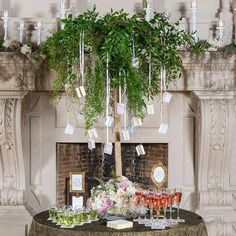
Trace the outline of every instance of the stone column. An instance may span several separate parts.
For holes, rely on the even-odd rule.
[[[236,213],[233,208],[232,203],[233,205],[232,193],[229,189],[229,182],[232,153],[232,145],[233,129],[234,103],[234,91],[225,91],[221,92],[215,91],[199,91],[194,93],[197,103],[197,115],[196,120],[197,124],[196,131],[196,154],[197,158],[196,162],[197,170],[197,190],[199,199],[198,200],[198,213],[203,216],[203,217],[206,222],[209,236],[224,236],[235,235],[233,231],[233,227],[236,223]]]

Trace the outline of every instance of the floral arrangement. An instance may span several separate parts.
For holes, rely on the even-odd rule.
[[[0,50],[3,51],[13,52],[17,52],[21,55],[25,57],[33,63],[40,62],[45,59],[45,55],[40,51],[40,48],[34,46],[29,44],[24,44],[18,41],[19,40],[13,40],[9,39],[4,41],[2,40],[0,43]]]
[[[128,180],[129,179],[121,175],[121,177],[111,179],[105,183],[99,179],[100,185],[96,186],[91,189],[91,198],[88,199],[88,207],[92,208],[93,210],[97,211],[100,216],[103,216],[107,214],[116,215],[126,215],[128,211],[133,211],[136,207],[135,193],[136,189],[134,183]]]

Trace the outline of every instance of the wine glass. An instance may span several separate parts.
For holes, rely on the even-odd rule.
[[[168,189],[169,198],[168,199],[168,205],[170,209],[170,221],[172,221],[172,206],[173,208],[175,194],[174,193],[174,189]]]
[[[182,188],[175,188],[174,195],[174,199],[175,203],[177,206],[177,221],[180,221],[179,211],[179,207],[181,202],[182,194]]]

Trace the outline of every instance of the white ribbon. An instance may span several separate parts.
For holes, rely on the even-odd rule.
[[[108,119],[109,115],[109,109],[110,93],[110,85],[109,70],[109,59],[108,54],[107,52],[106,68],[106,120]],[[106,142],[108,145],[109,141],[109,127],[107,123],[106,128]]]
[[[162,66],[160,71],[161,85],[161,92],[160,90],[161,96],[161,112],[160,110],[161,116],[161,123],[162,125],[163,115],[163,69]]]
[[[152,64],[151,63],[152,57],[150,52],[149,59],[149,88],[151,87],[151,83],[152,69]]]
[[[83,30],[80,34],[80,67],[81,83],[83,87],[84,84],[84,32]]]
[[[126,132],[127,128],[127,109],[126,111],[127,104],[126,89],[127,85],[126,84],[126,77],[124,77],[124,103],[125,107],[124,114],[124,129]]]

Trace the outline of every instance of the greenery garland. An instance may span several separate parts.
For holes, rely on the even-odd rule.
[[[126,93],[129,113],[133,116],[143,118],[145,115],[145,99],[152,99],[160,92],[160,71],[163,67],[166,71],[167,81],[174,80],[180,76],[181,66],[181,46],[185,45],[196,52],[201,52],[203,48],[200,46],[196,46],[192,37],[188,32],[178,29],[179,22],[172,25],[164,13],[154,13],[153,19],[149,22],[145,20],[145,11],[141,15],[135,14],[131,17],[122,10],[109,13],[100,18],[95,8],[74,18],[71,15],[66,19],[62,21],[65,25],[63,30],[53,31],[52,34],[43,45],[44,52],[48,56],[50,64],[56,71],[58,76],[52,86],[52,94],[54,98],[59,98],[65,87],[69,85],[70,91],[68,95],[76,97],[75,89],[81,79],[77,69],[79,64],[80,56],[79,48],[80,44],[80,33],[84,31],[84,40],[86,52],[86,65],[85,82],[86,94],[83,112],[86,122],[86,128],[92,128],[98,115],[104,115],[105,110],[106,59],[109,54],[109,68],[112,90],[116,89],[120,86],[124,89],[124,78],[126,78]],[[136,56],[139,61],[139,67],[135,69],[132,65],[132,41]],[[149,68],[150,56],[151,54],[152,76],[150,85],[149,81]]]

